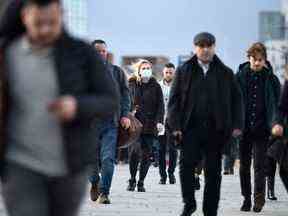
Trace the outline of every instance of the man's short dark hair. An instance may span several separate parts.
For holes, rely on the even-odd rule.
[[[169,63],[165,64],[166,69],[167,68],[171,68],[175,69],[175,65],[172,63]]]
[[[102,44],[106,46],[107,46],[106,42],[104,40],[100,39],[97,39],[92,42],[92,46],[95,46],[97,44]]]
[[[30,5],[34,5],[34,4],[38,6],[46,6],[52,3],[59,3],[60,5],[61,1],[62,0],[23,0],[24,7],[25,6]]]

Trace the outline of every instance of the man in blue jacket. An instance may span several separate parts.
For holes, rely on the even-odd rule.
[[[90,176],[91,187],[90,194],[92,201],[96,201],[100,204],[110,204],[109,195],[111,186],[114,169],[116,154],[116,147],[118,132],[118,126],[119,122],[122,127],[126,129],[130,128],[130,121],[128,117],[127,117],[130,110],[131,101],[130,100],[130,96],[127,79],[125,74],[123,70],[119,67],[108,62],[108,54],[106,42],[102,40],[95,40],[92,44],[97,51],[101,56],[112,75],[111,83],[116,86],[117,90],[120,94],[120,109],[115,112],[114,116],[107,120],[101,121],[97,127],[99,131],[98,130],[100,149],[99,148],[100,158],[101,169],[100,167],[101,178],[99,178],[98,167],[97,169],[98,164],[95,165],[92,176]],[[98,187],[99,185],[100,195],[98,198]],[[98,183],[100,179],[100,183],[98,186]]]

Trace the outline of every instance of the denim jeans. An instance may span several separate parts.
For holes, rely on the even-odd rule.
[[[224,161],[223,159],[224,167],[224,171],[230,171],[234,170],[234,165],[235,161],[239,156],[239,139],[237,138],[232,138],[230,141],[229,149],[224,153]]]
[[[100,124],[99,126],[99,130],[100,162],[100,169],[101,177],[99,177],[99,167],[97,163],[93,168],[92,173],[92,174],[89,179],[92,184],[94,183],[98,183],[100,180],[100,193],[102,193],[108,195],[110,192],[111,185],[114,172],[114,168],[116,159],[116,147],[118,131],[117,126],[116,126],[114,121],[110,120],[112,121],[106,121]]]

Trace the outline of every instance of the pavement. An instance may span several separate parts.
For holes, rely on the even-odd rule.
[[[111,205],[100,205],[89,200],[89,187],[87,187],[87,194],[83,202],[80,212],[80,216],[179,216],[182,208],[182,202],[178,174],[178,170],[176,171],[177,181],[176,185],[158,185],[159,179],[158,168],[151,167],[145,182],[146,192],[144,193],[126,191],[127,181],[129,178],[129,167],[126,165],[118,165],[116,168],[111,191]],[[252,213],[254,212],[243,213],[239,211],[242,200],[240,192],[240,187],[238,171],[236,171],[236,174],[232,176],[223,176],[221,198],[218,216],[284,216],[288,216],[288,196],[277,173],[276,182],[276,196],[278,197],[278,201],[267,201],[262,213]],[[198,204],[198,211],[192,216],[203,216],[201,209],[202,207],[201,201],[203,193],[203,179],[201,182],[201,190],[196,193]],[[6,216],[5,209],[2,201],[0,198],[0,216]]]
[[[158,168],[151,167],[148,174],[145,184],[146,192],[144,193],[126,191],[127,181],[129,178],[129,170],[127,165],[118,165],[115,174],[111,191],[111,205],[98,205],[90,201],[88,195],[87,196],[81,210],[81,216],[179,216],[182,209],[182,202],[180,190],[179,177],[177,179],[177,183],[174,185],[158,185],[159,179]],[[242,200],[240,189],[239,175],[237,170],[235,175],[231,176],[223,176],[221,198],[218,216],[248,216],[252,215],[263,216],[288,216],[288,196],[277,172],[276,183],[276,194],[278,198],[278,201],[267,201],[262,213],[247,212],[249,213],[243,213],[239,211]],[[198,211],[192,216],[202,216],[202,203],[203,187],[204,179],[201,182],[201,190],[196,193],[198,204]],[[176,172],[177,178],[178,176],[178,169]]]

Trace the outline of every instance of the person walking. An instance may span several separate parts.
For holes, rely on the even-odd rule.
[[[127,191],[134,191],[136,187],[136,176],[139,164],[140,162],[139,175],[139,179],[137,183],[137,188],[138,192],[145,192],[144,181],[148,172],[151,163],[154,159],[153,145],[158,134],[158,128],[163,127],[164,109],[163,94],[160,86],[156,80],[152,75],[152,65],[149,61],[142,59],[135,64],[135,76],[131,77],[129,81],[132,103],[132,109],[135,114],[135,117],[142,123],[143,127],[140,137],[136,145],[132,146],[130,154],[129,167],[131,177],[128,182]]]
[[[236,76],[240,85],[244,100],[245,108],[245,126],[242,139],[239,146],[240,152],[240,176],[241,192],[244,199],[243,203],[241,207],[241,211],[250,211],[252,206],[251,195],[251,162],[253,157],[254,171],[254,201],[253,212],[260,212],[264,206],[265,202],[265,187],[267,156],[267,148],[274,116],[275,116],[280,94],[280,83],[277,77],[273,73],[271,68],[266,66],[267,60],[267,55],[265,46],[261,43],[258,42],[253,44],[247,51],[248,61],[240,65]]]
[[[171,63],[167,63],[169,64],[166,64],[163,70],[163,79],[160,83],[160,85],[162,89],[164,100],[165,108],[164,121],[165,125],[164,128],[160,128],[160,132],[158,138],[160,143],[159,154],[159,168],[160,180],[159,184],[166,184],[167,177],[166,166],[166,161],[167,147],[168,149],[169,154],[168,172],[169,182],[170,184],[174,184],[176,183],[176,179],[174,174],[177,163],[177,158],[178,154],[177,150],[173,144],[172,142],[171,131],[170,131],[166,121],[168,104],[170,92],[172,84],[175,74],[175,66]]]
[[[76,216],[86,191],[87,179],[87,168],[91,163],[95,163],[95,158],[93,154],[96,150],[95,139],[95,128],[91,127],[95,119],[102,118],[109,118],[119,108],[119,100],[117,92],[114,86],[110,81],[112,79],[100,57],[92,47],[84,42],[71,36],[64,30],[61,0],[13,0],[7,10],[5,16],[10,22],[1,22],[0,29],[1,56],[0,61],[0,96],[1,136],[0,145],[1,183],[3,199],[9,216]]]
[[[216,216],[220,197],[221,179],[221,163],[223,147],[229,140],[232,134],[235,138],[240,135],[243,124],[243,110],[242,97],[240,88],[235,78],[233,71],[224,64],[215,53],[216,41],[215,36],[207,32],[203,32],[196,35],[194,39],[195,51],[195,55],[185,63],[177,69],[175,80],[172,85],[168,107],[168,122],[173,132],[173,135],[181,149],[180,154],[180,177],[182,194],[184,206],[181,216],[189,216],[196,211],[195,186],[195,169],[201,160],[205,158],[204,168],[205,182],[204,191],[203,210],[204,216]]]

